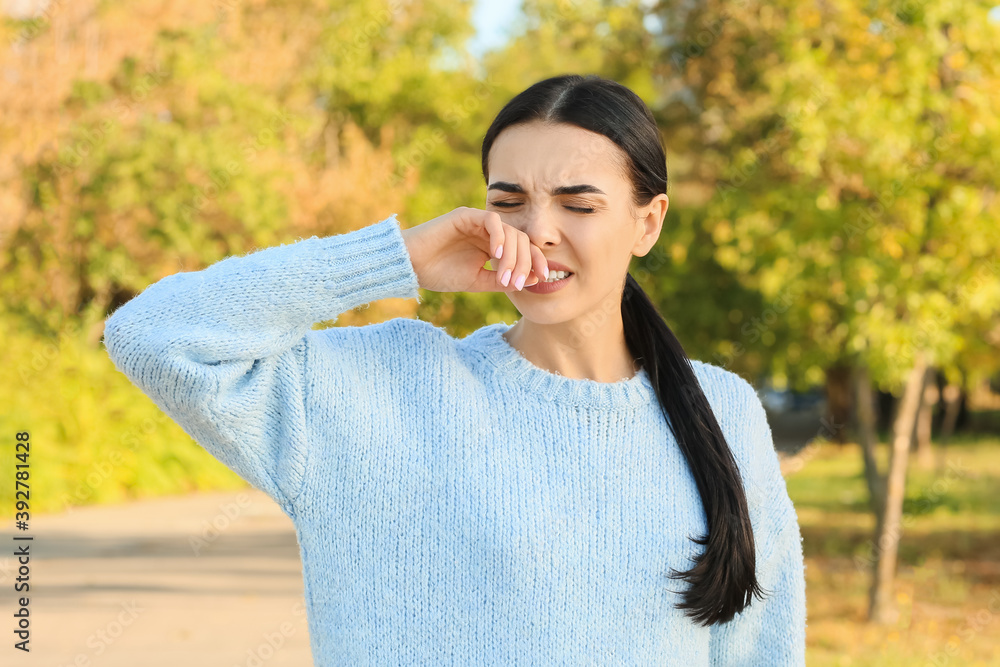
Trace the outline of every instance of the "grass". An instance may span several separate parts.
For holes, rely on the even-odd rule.
[[[895,625],[883,626],[866,622],[871,571],[867,563],[874,526],[858,447],[827,444],[816,450],[802,468],[787,476],[787,487],[800,519],[806,563],[807,597],[807,649],[809,666],[935,666],[1000,665],[1000,574],[1000,494],[996,492],[1000,478],[1000,437],[955,438],[948,446],[943,470],[923,470],[911,458],[894,595],[899,616]],[[887,447],[879,451],[881,470],[885,471]]]

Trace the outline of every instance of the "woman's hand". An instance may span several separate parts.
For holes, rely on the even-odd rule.
[[[502,221],[498,213],[467,207],[459,207],[448,213],[402,232],[420,287],[431,291],[448,292],[518,291],[518,277],[524,277],[524,286],[534,285],[547,274],[548,269],[542,250],[531,243],[525,233]],[[483,268],[488,259],[493,269]],[[498,248],[502,249],[499,259],[496,255]],[[501,280],[507,276],[506,286]]]

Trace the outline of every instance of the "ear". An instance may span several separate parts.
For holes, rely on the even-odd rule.
[[[648,204],[638,211],[638,216],[636,222],[636,231],[637,237],[632,250],[632,255],[641,257],[647,254],[656,242],[660,234],[662,226],[669,204],[669,198],[664,192],[654,197]]]

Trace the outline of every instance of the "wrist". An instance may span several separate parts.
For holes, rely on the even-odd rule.
[[[405,229],[401,228],[401,233],[411,265],[420,283],[420,265],[415,248],[414,238],[412,233],[412,229]]]

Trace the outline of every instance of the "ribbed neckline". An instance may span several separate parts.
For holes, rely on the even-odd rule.
[[[486,369],[495,379],[516,385],[527,393],[542,399],[573,405],[607,409],[644,405],[657,398],[646,370],[642,368],[631,378],[610,383],[584,379],[569,378],[534,365],[504,339],[502,335],[514,325],[501,322],[483,327],[466,337],[465,343],[484,360]]]

